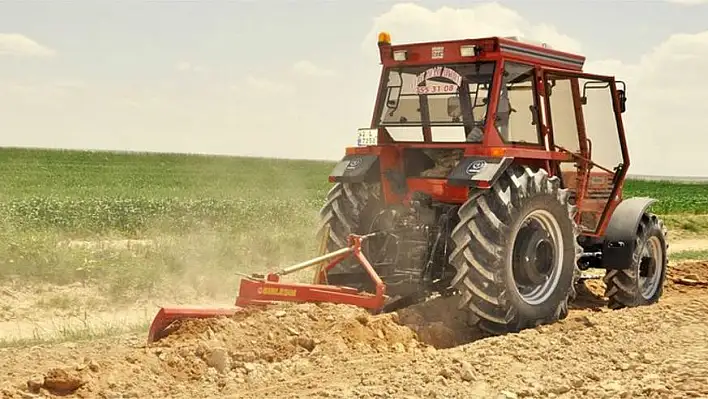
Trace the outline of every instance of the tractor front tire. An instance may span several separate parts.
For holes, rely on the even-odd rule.
[[[668,247],[666,239],[667,231],[662,220],[653,214],[647,213],[642,216],[637,230],[636,245],[631,264],[629,268],[621,270],[609,270],[605,275],[603,280],[606,286],[605,295],[608,299],[608,308],[613,309],[651,305],[658,302],[663,293],[663,287],[666,276],[668,263],[667,252]]]
[[[575,285],[580,275],[577,261],[583,251],[577,241],[579,230],[573,218],[576,207],[568,202],[568,191],[560,188],[559,177],[549,177],[545,170],[512,165],[489,190],[471,190],[468,200],[458,209],[459,221],[452,233],[455,248],[450,257],[450,263],[458,270],[452,284],[461,294],[460,309],[468,310],[472,323],[488,333],[499,335],[554,322],[567,317],[569,301],[575,298]],[[525,288],[535,284],[539,287]]]

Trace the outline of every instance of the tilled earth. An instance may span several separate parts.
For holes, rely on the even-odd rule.
[[[10,398],[62,396],[85,398],[191,398],[214,397],[255,398],[269,397],[390,398],[515,398],[519,397],[658,398],[708,397],[708,261],[672,263],[661,302],[653,306],[612,311],[605,307],[600,280],[587,281],[568,318],[562,322],[500,337],[488,337],[466,326],[464,318],[456,309],[457,298],[439,298],[398,313],[372,317],[362,310],[347,306],[305,304],[276,306],[264,311],[244,313],[232,318],[185,322],[175,333],[148,347],[143,336],[128,336],[96,341],[0,350],[0,394]]]

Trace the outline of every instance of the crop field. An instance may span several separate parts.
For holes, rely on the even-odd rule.
[[[325,177],[335,163],[326,162],[167,154],[122,154],[118,153],[13,149],[2,149],[0,153],[0,212],[6,222],[23,228],[55,228],[76,233],[105,233],[138,234],[157,222],[172,223],[175,228],[183,228],[203,222],[227,228],[240,229],[275,222],[282,224],[293,221],[293,215],[313,214],[321,206],[330,184]],[[665,181],[628,180],[625,186],[625,196],[650,196],[660,200],[651,208],[658,214],[708,214],[708,183],[676,183]]]
[[[679,183],[668,181],[628,180],[624,187],[624,195],[628,197],[635,196],[643,196],[655,198],[660,201],[653,206],[652,210],[657,213],[665,215],[668,214],[705,214],[708,210],[708,182],[686,183]]]

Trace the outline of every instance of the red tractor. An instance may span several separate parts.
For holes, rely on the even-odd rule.
[[[357,146],[349,148],[328,178],[334,184],[321,211],[323,255],[267,275],[252,275],[242,279],[235,308],[217,309],[198,307],[164,307],[158,312],[150,328],[149,343],[168,334],[172,323],[181,319],[230,316],[244,307],[266,305],[276,301],[345,303],[364,307],[376,313],[410,305],[436,294],[460,296],[460,308],[468,311],[474,323],[488,333],[504,334],[565,318],[584,269],[604,269],[610,308],[649,305],[659,300],[667,270],[666,231],[661,220],[647,210],[654,200],[649,198],[622,199],[622,187],[630,164],[622,120],[626,101],[624,85],[611,77],[583,73],[584,57],[500,37],[399,45],[392,45],[388,33],[380,33],[378,45],[383,66],[370,128],[359,130]],[[281,276],[319,265],[314,284],[281,282]]]
[[[646,210],[654,200],[649,198],[622,199],[622,189],[630,162],[622,120],[626,101],[624,84],[613,77],[583,73],[584,57],[508,38],[495,37],[426,43],[392,45],[388,33],[380,33],[378,40],[382,71],[370,128],[359,130],[357,146],[349,148],[328,179],[334,183],[321,214],[328,250],[346,247],[349,234],[363,235],[376,232],[361,249],[386,287],[388,310],[419,301],[436,292],[444,295],[459,294],[461,309],[467,309],[478,327],[492,333],[512,332],[565,318],[584,269],[605,269],[606,294],[611,309],[651,304],[660,299],[667,266],[666,230],[660,218]],[[341,262],[316,281],[371,291],[371,279],[361,267],[350,262]]]

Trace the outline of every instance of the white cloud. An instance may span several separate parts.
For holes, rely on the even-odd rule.
[[[5,93],[8,100],[19,105],[36,105],[63,106],[63,103],[75,99],[77,95],[81,95],[89,86],[82,82],[77,80],[58,80],[52,81],[30,80],[18,80],[14,81],[0,80],[0,92]]]
[[[237,91],[241,90],[245,88],[249,91],[250,95],[255,95],[263,93],[268,94],[291,94],[294,92],[294,88],[289,85],[264,78],[249,76],[242,85],[236,85],[232,86],[232,90]]]
[[[200,73],[207,72],[208,68],[204,66],[200,65],[198,65],[185,61],[181,61],[175,65],[175,69],[180,72],[189,72]]]
[[[54,83],[55,86],[69,90],[79,90],[87,88],[88,86],[87,84],[81,81],[77,80],[70,79],[68,80],[59,80]]]
[[[708,143],[708,136],[704,131],[708,123],[705,101],[708,92],[705,72],[708,68],[708,31],[695,34],[674,34],[645,54],[636,64],[625,64],[617,60],[609,61],[589,62],[585,69],[590,72],[614,75],[619,79],[627,82],[627,111],[624,116],[630,149],[631,172],[643,174],[696,175],[708,176],[708,165],[703,161]]]
[[[459,8],[443,7],[433,10],[411,3],[403,3],[392,6],[390,10],[375,18],[374,23],[362,44],[367,52],[376,51],[375,45],[377,36],[381,30],[391,33],[393,43],[420,42],[491,36],[517,36],[521,38],[548,43],[552,47],[563,51],[578,52],[582,49],[577,40],[560,33],[553,27],[545,23],[533,24],[514,10],[494,2],[474,5],[467,8]]]
[[[300,74],[309,76],[320,77],[328,77],[335,76],[336,72],[319,66],[309,61],[305,60],[297,61],[293,66],[293,71]]]
[[[15,33],[0,33],[0,56],[4,55],[19,56],[46,57],[52,56],[56,54],[56,51],[46,47],[23,35]]]

